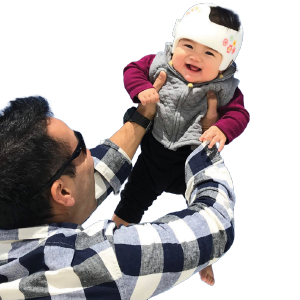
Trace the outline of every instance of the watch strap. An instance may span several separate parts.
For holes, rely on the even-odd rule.
[[[147,132],[151,127],[153,122],[139,113],[137,112],[136,107],[130,107],[126,112],[123,119],[124,123],[128,122],[128,121],[136,123],[140,125],[146,129]]]

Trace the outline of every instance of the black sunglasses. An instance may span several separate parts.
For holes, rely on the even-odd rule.
[[[33,197],[34,198],[42,192],[44,191],[51,186],[52,186],[53,183],[61,177],[66,169],[70,163],[80,155],[81,151],[83,151],[86,155],[86,146],[83,138],[80,132],[74,131],[74,133],[76,137],[78,140],[78,144],[76,148],[68,160],[55,174],[46,184],[40,191],[40,192]]]

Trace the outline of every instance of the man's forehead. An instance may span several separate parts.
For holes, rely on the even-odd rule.
[[[55,135],[61,133],[66,133],[66,132],[71,129],[62,121],[58,119],[51,117],[48,120],[48,131],[49,135]]]
[[[74,131],[67,126],[64,122],[58,119],[50,117],[48,121],[48,126],[47,130],[49,135],[50,136],[54,138],[58,139],[65,142],[69,142],[71,145],[72,147],[72,144],[76,144],[76,138],[74,134]]]

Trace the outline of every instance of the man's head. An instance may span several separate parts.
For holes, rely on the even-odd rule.
[[[174,38],[172,53],[173,51],[173,61],[176,56],[176,48],[180,46],[182,39],[193,41],[193,42],[209,48],[221,55],[221,60],[217,71],[224,71],[235,59],[239,51],[242,42],[243,32],[239,18],[239,16],[230,10],[210,4],[198,4],[189,9],[182,19],[177,21],[173,32]],[[203,80],[199,80],[198,82],[203,82]],[[211,80],[215,78],[216,77],[209,79]],[[199,61],[201,58],[199,55]]]
[[[41,97],[30,97],[12,100],[9,106],[0,113],[0,229],[7,229],[36,226],[51,222],[67,222],[82,223],[96,207],[96,203],[94,195],[93,161],[89,151],[83,152],[70,163],[62,174],[53,184],[45,188],[49,181],[68,160],[78,145],[78,139],[73,131],[61,121],[53,118],[47,101]]]

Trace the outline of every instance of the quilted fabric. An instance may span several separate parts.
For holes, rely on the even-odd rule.
[[[223,78],[217,78],[209,82],[192,84],[192,88],[188,86],[189,83],[170,65],[172,44],[167,43],[165,51],[158,53],[154,59],[150,68],[149,75],[151,83],[153,84],[161,70],[167,72],[167,78],[166,82],[159,92],[160,101],[157,105],[157,112],[154,119],[153,136],[166,147],[172,150],[175,150],[180,147],[188,145],[192,145],[196,146],[200,145],[199,137],[201,136],[202,132],[200,121],[207,111],[207,91],[214,91],[218,99],[218,106],[224,106],[231,100],[240,80],[233,77],[236,70],[236,66],[234,62],[223,74]]]

